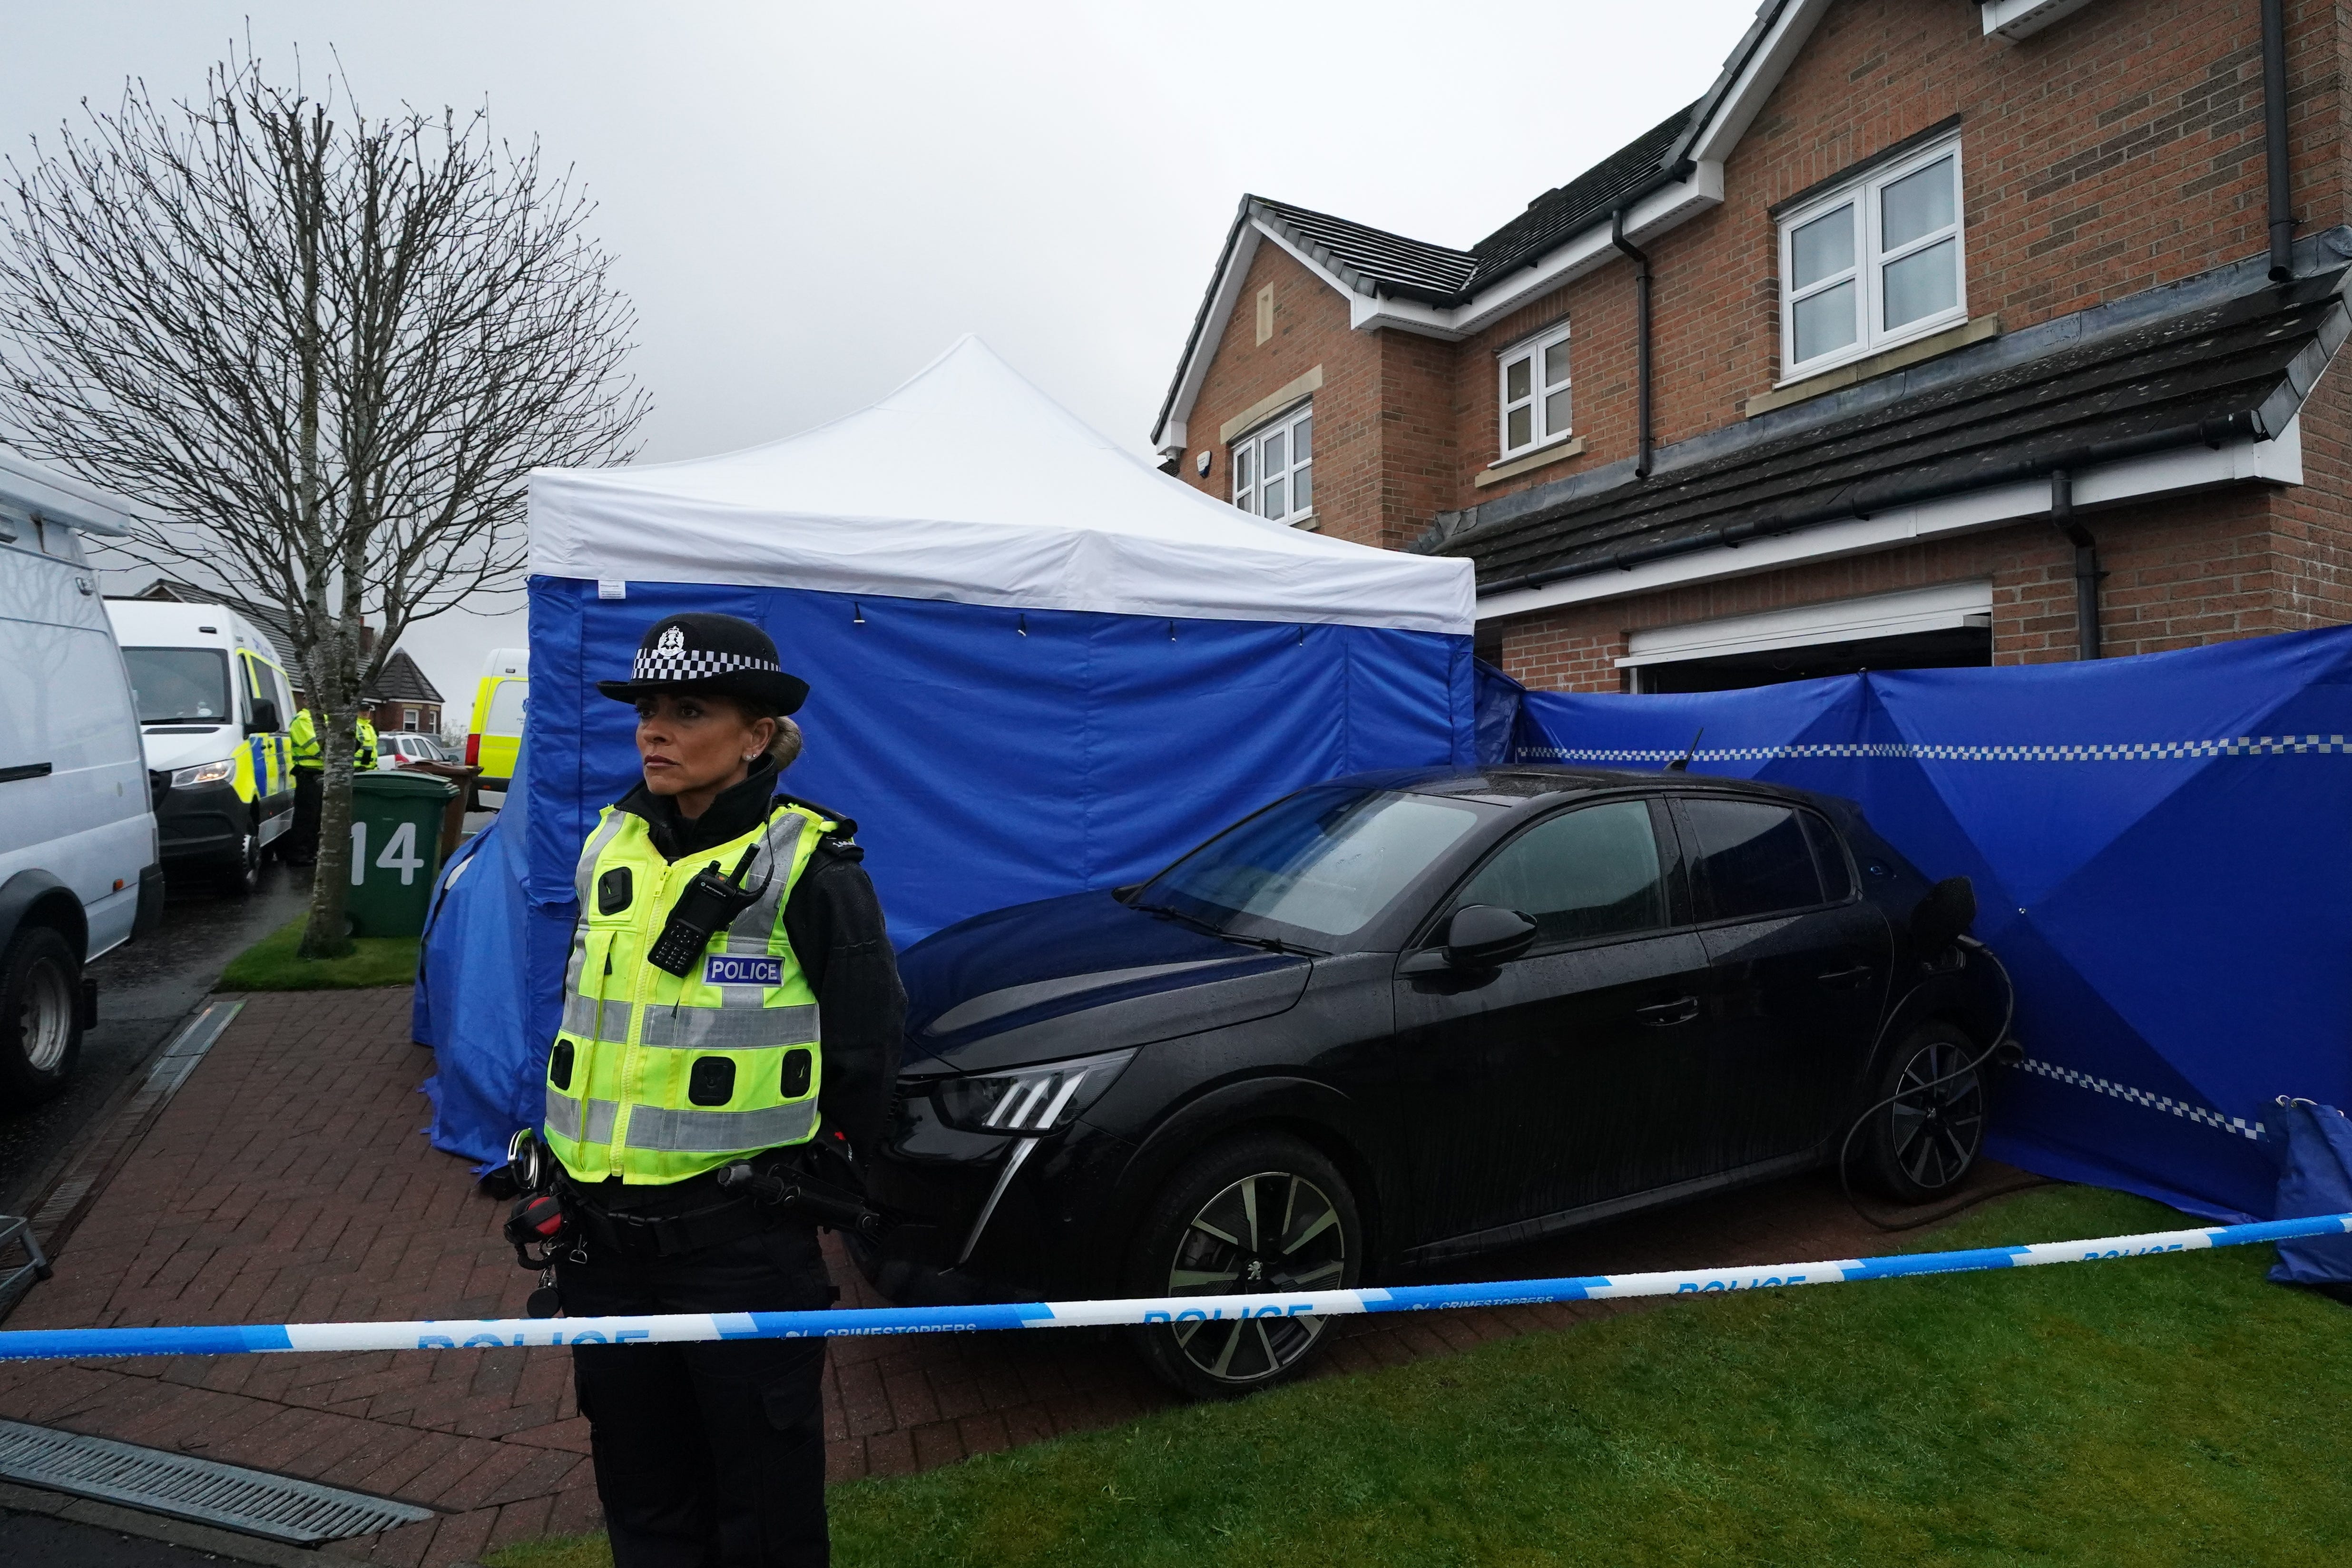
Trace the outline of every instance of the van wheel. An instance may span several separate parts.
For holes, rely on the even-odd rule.
[[[1362,1234],[1357,1208],[1345,1179],[1325,1155],[1297,1138],[1267,1132],[1246,1135],[1205,1150],[1175,1173],[1146,1215],[1129,1266],[1128,1290],[1134,1297],[1320,1292],[1353,1288],[1361,1267]],[[1233,1397],[1286,1381],[1300,1373],[1325,1336],[1324,1318],[1270,1314],[1205,1319],[1130,1330],[1136,1348],[1155,1374],[1193,1398]]]
[[[232,898],[247,898],[257,890],[259,884],[263,856],[257,830],[249,823],[232,858],[222,862],[217,878],[217,887],[222,893]]]
[[[80,997],[81,963],[63,935],[45,925],[22,927],[0,954],[0,1096],[18,1105],[48,1100],[63,1087],[77,1060],[82,1038]]]

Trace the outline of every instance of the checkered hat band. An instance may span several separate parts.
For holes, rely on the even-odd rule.
[[[634,679],[639,681],[684,682],[744,670],[776,672],[782,668],[774,661],[732,653],[679,648],[672,649],[638,650],[634,659]]]

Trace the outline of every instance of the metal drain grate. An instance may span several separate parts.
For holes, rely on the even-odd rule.
[[[304,1545],[361,1535],[432,1518],[431,1510],[199,1458],[0,1419],[0,1478]]]

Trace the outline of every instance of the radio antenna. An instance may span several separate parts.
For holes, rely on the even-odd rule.
[[[1668,763],[1664,771],[1675,773],[1685,773],[1695,757],[1699,742],[1704,734],[1704,726],[1701,726],[1695,734],[1689,745],[1682,755]]]

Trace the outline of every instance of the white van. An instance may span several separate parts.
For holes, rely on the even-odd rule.
[[[130,673],[150,770],[166,784],[155,805],[163,859],[171,877],[205,877],[234,896],[250,892],[257,883],[264,851],[291,826],[295,796],[290,733],[293,710],[288,679],[266,632],[226,605],[117,597],[104,605]]]
[[[125,663],[112,637],[79,534],[122,535],[128,504],[0,451],[0,1104],[23,1104],[47,1097],[65,1084],[95,1008],[94,987],[82,977],[86,963],[161,920],[163,883],[149,783]]]

